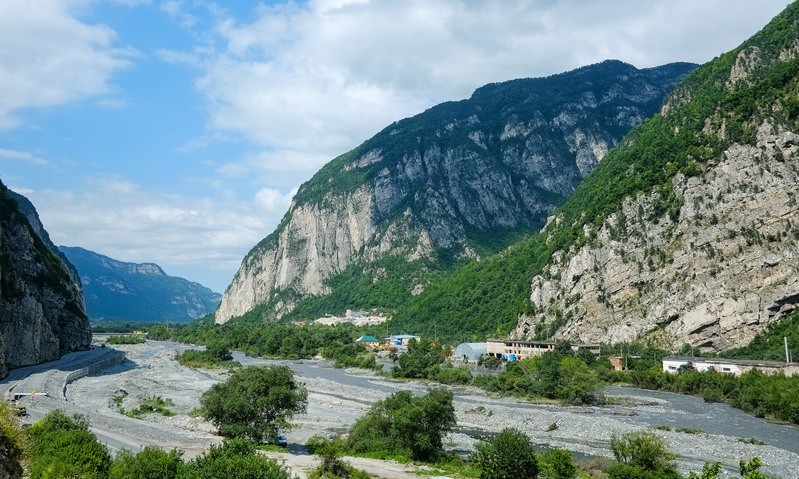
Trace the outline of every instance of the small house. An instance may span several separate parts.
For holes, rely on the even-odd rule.
[[[371,349],[378,347],[380,345],[380,341],[373,336],[369,335],[364,335],[355,340],[356,342],[364,345],[366,348]]]

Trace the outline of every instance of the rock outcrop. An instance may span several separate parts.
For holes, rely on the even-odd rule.
[[[34,364],[57,359],[65,353],[88,348],[91,338],[88,320],[85,312],[80,284],[75,282],[72,270],[58,254],[52,250],[47,236],[32,206],[23,201],[24,214],[17,201],[18,196],[9,192],[5,186],[0,183],[0,376],[5,376],[9,368]]]
[[[569,254],[558,253],[545,272],[532,280],[530,300],[537,314],[522,319],[512,336],[530,337],[538,325],[562,321],[555,338],[575,341],[613,343],[643,338],[671,347],[686,343],[715,351],[745,345],[767,324],[799,306],[799,192],[795,189],[799,181],[799,135],[766,122],[760,126],[756,145],[735,144],[726,149],[722,160],[709,166],[703,176],[689,178],[679,173],[673,180],[673,189],[681,205],[677,222],[665,217],[653,223],[652,214],[662,195],[657,192],[626,199],[620,211],[610,216],[596,233],[595,239]]]
[[[87,314],[92,321],[147,321],[151,322],[170,321],[184,322],[194,320],[214,312],[219,303],[221,295],[198,283],[166,274],[161,267],[153,263],[135,263],[119,261],[82,248],[61,246],[60,250],[77,269],[84,292]]]
[[[562,228],[582,227],[580,239],[555,253],[543,272],[531,280],[530,313],[522,316],[511,336],[518,338],[551,337],[575,341],[612,343],[642,338],[669,348],[689,344],[712,352],[745,345],[769,324],[799,306],[799,163],[799,100],[799,61],[795,58],[799,24],[799,5],[793,4],[767,27],[736,50],[704,66],[688,77],[665,104],[661,114],[635,131],[607,160],[618,171],[624,171],[615,185],[592,185],[574,195],[605,199],[625,189],[617,185],[627,182],[628,193],[610,215],[596,221],[592,215],[565,212],[554,215],[545,231],[552,239]]]
[[[300,188],[280,226],[245,257],[215,316],[218,324],[263,305],[280,316],[306,297],[334,292],[329,280],[356,264],[374,264],[388,257],[399,257],[404,261],[479,258],[483,253],[504,247],[511,236],[535,232],[555,206],[562,202],[629,129],[659,109],[665,95],[695,66],[681,63],[642,71],[620,62],[610,61],[549,78],[518,80],[481,87],[467,100],[442,104],[414,117],[397,122],[354,150],[332,161]],[[422,271],[408,282],[405,295],[418,294],[427,286]],[[376,281],[395,272],[391,268],[377,267],[358,271]],[[345,307],[382,306],[375,304],[350,304]]]

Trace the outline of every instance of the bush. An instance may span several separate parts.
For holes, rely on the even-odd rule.
[[[0,401],[0,456],[3,460],[0,463],[0,474],[5,473],[10,479],[17,479],[22,477],[23,471],[23,465],[26,460],[27,445],[28,441],[21,424],[17,416],[17,411],[13,405],[6,401]]]
[[[292,479],[290,472],[275,461],[257,453],[255,449],[255,443],[245,440],[237,439],[226,441],[220,446],[212,445],[209,451],[186,463],[179,472],[178,479],[203,479],[214,478],[237,479]]]
[[[129,451],[123,450],[118,453],[111,465],[109,479],[176,479],[182,463],[182,452],[175,449],[169,452],[154,446],[144,446],[146,447],[135,455]]]
[[[571,453],[567,450],[559,448],[552,448],[540,455],[539,465],[542,473],[549,479],[574,479],[577,475],[577,467]]]
[[[619,435],[613,434],[611,437],[610,446],[616,460],[621,466],[615,469],[615,476],[611,473],[611,477],[625,477],[636,471],[661,472],[667,475],[676,473],[676,467],[674,463],[675,455],[669,451],[664,440],[659,436],[650,431],[640,431]]]
[[[321,464],[311,472],[310,477],[312,479],[323,478],[336,478],[369,479],[371,476],[365,472],[354,468],[354,467],[340,458],[340,445],[335,441],[317,437],[313,437],[313,453],[320,456]]]
[[[478,443],[473,458],[480,470],[480,479],[536,479],[538,472],[538,464],[533,446],[528,436],[517,429],[511,428],[506,428],[490,441]]]
[[[118,335],[110,336],[105,343],[115,345],[127,345],[140,344],[145,343],[145,337],[140,334],[131,334],[127,335]]]

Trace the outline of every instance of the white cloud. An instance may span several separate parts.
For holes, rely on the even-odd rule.
[[[25,108],[55,106],[110,92],[109,78],[116,71],[130,66],[129,59],[132,52],[114,47],[116,36],[113,30],[105,26],[85,24],[76,18],[75,11],[88,2],[79,0],[39,0],[35,2],[3,2],[0,18],[0,92],[0,130],[19,126],[21,120],[14,114]]]
[[[285,195],[277,190],[269,188],[262,188],[255,194],[255,201],[265,212],[273,214],[282,214],[287,210],[293,197],[296,192],[296,189],[292,189],[292,191]]]
[[[544,1],[530,0],[476,2],[470,0],[382,2],[373,1],[317,0],[304,4],[290,3],[259,7],[252,22],[243,22],[229,16],[218,22],[216,32],[222,45],[214,52],[202,52],[202,76],[196,85],[209,101],[211,129],[239,132],[267,147],[271,153],[259,159],[284,169],[291,166],[285,158],[298,159],[297,177],[308,169],[302,158],[313,158],[315,170],[325,161],[356,146],[392,121],[417,113],[438,102],[466,97],[477,87],[493,81],[549,75],[615,57],[644,68],[674,61],[704,62],[738,44],[761,27],[785,6],[787,0],[772,0],[755,5],[745,0],[713,0],[586,2],[579,0]],[[256,166],[251,162],[238,162],[228,169]]]
[[[0,148],[0,159],[5,159],[23,162],[35,165],[47,165],[48,161],[35,155],[36,154],[26,151],[22,151],[3,148]]]
[[[285,211],[291,197],[264,189],[249,201],[240,201],[226,196],[197,198],[154,193],[141,186],[120,178],[95,178],[75,189],[67,190],[28,190],[26,195],[36,206],[43,223],[56,244],[83,247],[122,261],[159,263],[169,274],[187,277],[220,292],[226,287],[243,257],[250,248],[269,233],[269,227],[277,223]]]

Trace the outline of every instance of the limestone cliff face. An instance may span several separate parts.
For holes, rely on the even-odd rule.
[[[629,140],[606,161],[623,174],[617,177],[618,184],[593,185],[575,194],[597,199],[621,196],[620,191],[628,192],[613,213],[597,221],[580,211],[553,215],[546,230],[552,239],[566,225],[582,226],[582,241],[574,241],[570,247],[557,250],[543,272],[532,279],[530,293],[531,313],[522,316],[511,336],[521,338],[549,336],[575,341],[611,343],[643,338],[670,348],[687,343],[711,351],[745,345],[771,322],[799,306],[799,141],[796,100],[799,89],[799,62],[797,58],[799,7],[795,3],[761,32],[734,51],[695,71],[665,104],[661,114],[633,132]]]
[[[69,266],[45,242],[44,230],[33,210],[22,213],[16,201],[4,186],[0,183],[0,375],[5,376],[9,367],[28,365],[56,359],[65,353],[88,348],[91,338],[88,320],[84,311],[82,291]]]
[[[611,61],[548,78],[519,80],[482,87],[468,100],[446,103],[392,125],[356,149],[332,161],[299,190],[281,225],[245,257],[239,270],[224,295],[215,320],[221,324],[262,304],[280,314],[290,311],[302,298],[331,292],[330,279],[354,264],[371,264],[390,255],[409,261],[438,258],[444,252],[453,258],[478,258],[480,252],[503,246],[502,238],[517,233],[530,233],[540,228],[549,212],[561,202],[619,140],[624,133],[657,110],[666,94],[694,65],[676,64],[642,71],[620,62]],[[418,294],[426,284],[420,279],[409,285],[407,295]],[[376,280],[392,271],[379,268],[375,271],[363,270]]]
[[[702,177],[675,176],[673,188],[682,205],[677,222],[665,217],[653,224],[651,216],[660,194],[651,193],[626,200],[621,211],[610,216],[598,231],[595,239],[574,252],[556,254],[546,272],[532,279],[531,301],[537,314],[524,318],[513,333],[517,337],[530,337],[538,324],[564,320],[555,337],[574,341],[615,343],[645,337],[663,345],[676,346],[687,343],[716,351],[745,345],[770,322],[799,305],[799,191],[799,135],[768,123],[761,124],[756,145],[730,145],[720,162],[710,165]]]

